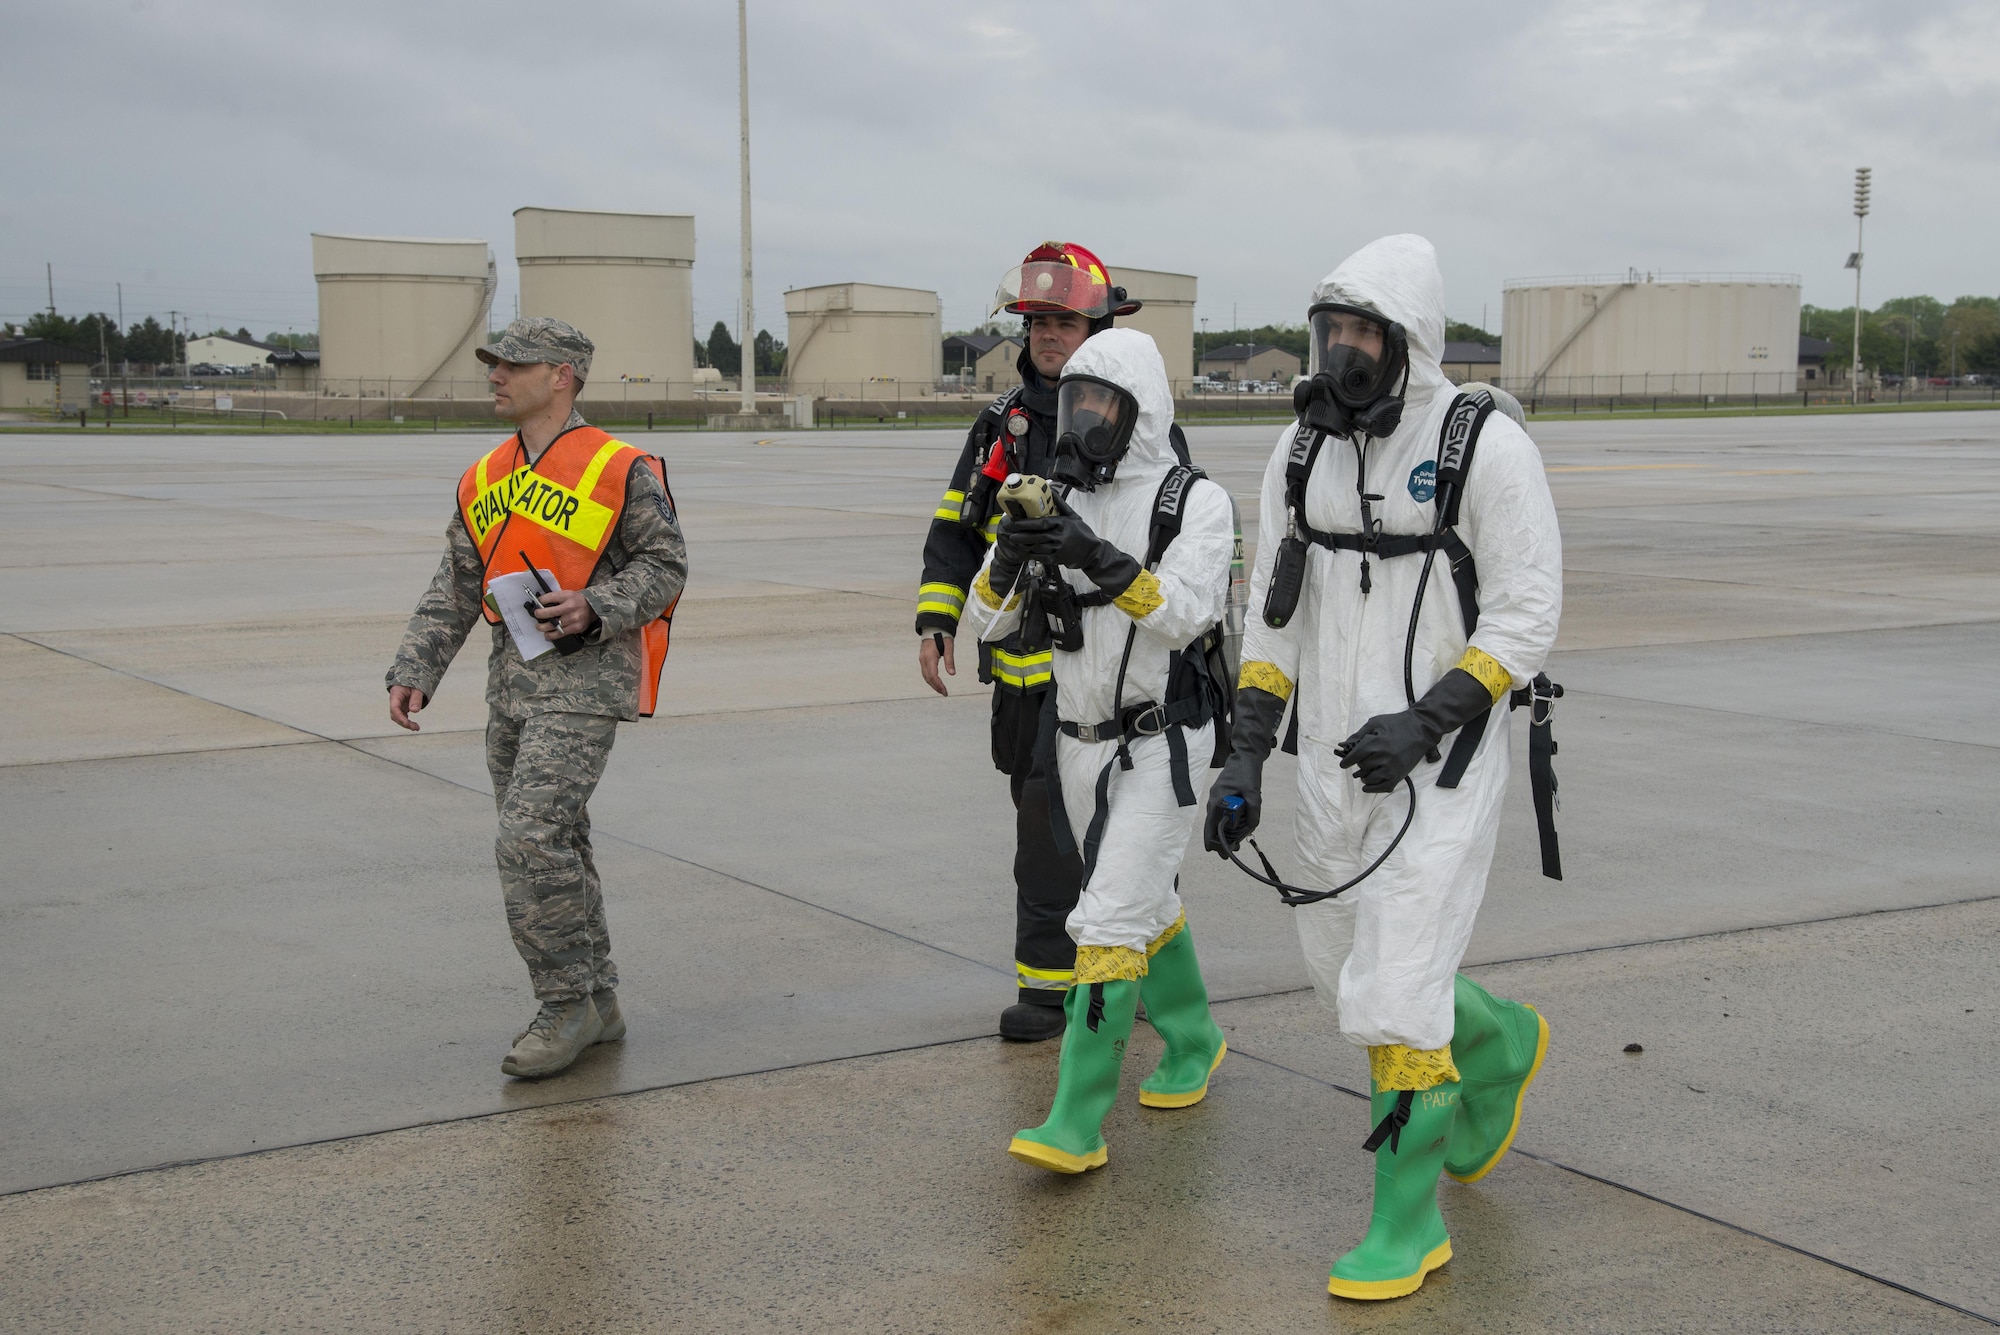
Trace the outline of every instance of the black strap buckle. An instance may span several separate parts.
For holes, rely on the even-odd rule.
[[[1119,730],[1123,735],[1135,737],[1155,736],[1163,733],[1168,725],[1165,708],[1157,702],[1146,702],[1126,709],[1119,720]]]

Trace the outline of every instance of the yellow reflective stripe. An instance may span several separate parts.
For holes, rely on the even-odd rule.
[[[1014,654],[996,647],[992,651],[992,669],[995,679],[1005,684],[1024,689],[1046,683],[1052,679],[1053,650],[1047,650],[1025,654]]]
[[[604,444],[586,467],[575,489],[577,493],[587,497],[593,495],[601,475],[613,456],[620,450],[628,447],[625,442],[612,438]]]
[[[1146,952],[1128,947],[1078,945],[1075,980],[1078,985],[1119,980],[1136,980],[1145,977],[1149,971],[1149,957]]]
[[[946,489],[933,517],[940,520],[955,521],[959,519],[964,499],[964,492],[954,489]]]
[[[1142,619],[1162,605],[1164,600],[1160,592],[1159,582],[1153,573],[1142,569],[1130,585],[1113,599],[1113,604],[1136,620]]]
[[[509,514],[514,514],[594,551],[599,550],[615,512],[584,494],[562,486],[524,466],[482,491],[467,509],[475,541],[483,544],[488,534]]]
[[[484,482],[486,460],[482,458],[475,478],[476,494],[467,510],[472,536],[477,544],[483,545],[491,531],[501,523],[511,511],[513,501],[533,476],[532,469],[525,464],[489,485]]]
[[[941,583],[927,583],[920,587],[919,594],[918,613],[935,612],[957,619],[963,614],[965,592],[957,586]]]
[[[1496,704],[1505,699],[1513,688],[1512,676],[1506,668],[1495,659],[1476,647],[1469,646],[1456,666],[1470,674],[1485,687]]]
[[[996,540],[998,529],[1003,517],[997,513],[989,518],[982,532],[986,540],[990,544]]]
[[[1072,986],[1075,978],[1074,970],[1041,969],[1016,961],[1017,984],[1024,988],[1037,988],[1045,990],[1066,990]]]
[[[1260,689],[1283,700],[1289,699],[1295,685],[1279,668],[1268,662],[1252,660],[1244,662],[1239,674],[1237,689],[1251,688]]]

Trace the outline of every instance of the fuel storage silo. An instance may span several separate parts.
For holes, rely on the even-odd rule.
[[[870,397],[880,394],[912,397],[933,392],[942,374],[941,306],[937,293],[932,291],[854,282],[795,289],[784,294],[788,326],[786,377],[794,394],[824,397]]]
[[[311,239],[319,303],[321,387],[329,393],[369,397],[484,398],[485,372],[472,353],[486,338],[495,282],[493,259],[485,241],[314,234]]]
[[[594,342],[593,367],[580,398],[671,398],[670,384],[685,396],[694,378],[691,270],[696,249],[693,216],[523,208],[514,211],[522,316],[551,316],[573,324]],[[641,391],[632,382],[650,383],[658,388]]]
[[[1524,398],[1663,394],[1788,394],[1796,384],[1800,295],[1798,274],[1653,274],[1632,270],[1623,275],[1509,280],[1504,286],[1500,384]]]
[[[1112,284],[1126,288],[1128,295],[1144,303],[1136,315],[1118,320],[1120,326],[1133,328],[1152,336],[1160,349],[1169,379],[1175,393],[1184,393],[1194,373],[1193,345],[1197,278],[1191,275],[1107,266]]]

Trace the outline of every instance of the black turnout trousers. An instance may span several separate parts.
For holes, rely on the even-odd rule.
[[[1014,872],[1017,894],[1016,959],[1021,981],[1020,1001],[1059,1006],[1075,962],[1075,945],[1066,930],[1066,920],[1078,902],[1084,875],[1079,853],[1062,854],[1055,848],[1050,819],[1051,788],[1034,755],[1043,708],[1053,708],[1054,692],[1045,690],[1026,694],[997,686],[994,693],[992,730],[994,763],[1010,776],[1010,790],[1017,812]],[[1025,986],[1033,977],[1027,970],[1060,972],[1063,986],[1050,988]]]

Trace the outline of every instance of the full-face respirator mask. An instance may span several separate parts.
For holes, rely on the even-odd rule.
[[[1121,387],[1099,378],[1081,375],[1062,377],[1057,387],[1056,453],[1052,473],[1054,480],[1088,492],[1112,480],[1133,436],[1139,409],[1134,396]]]
[[[1301,423],[1337,438],[1350,438],[1357,433],[1380,439],[1393,433],[1400,423],[1409,373],[1408,341],[1404,327],[1375,313],[1342,303],[1319,303],[1308,310],[1312,333],[1313,375],[1293,388],[1294,407]]]

